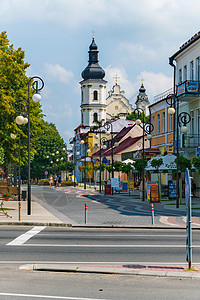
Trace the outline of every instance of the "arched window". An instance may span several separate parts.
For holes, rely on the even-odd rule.
[[[93,93],[93,100],[98,100],[98,92],[95,90]]]
[[[93,118],[93,122],[98,121],[98,117],[97,113],[94,113]]]

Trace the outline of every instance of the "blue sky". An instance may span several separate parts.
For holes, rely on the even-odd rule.
[[[81,72],[88,64],[88,50],[92,37],[92,31],[95,32],[95,40],[98,46],[100,65],[106,72],[107,92],[111,89],[115,82],[113,78],[117,73],[119,77],[118,81],[127,98],[131,98],[131,103],[135,104],[137,91],[140,87],[142,78],[151,103],[154,101],[154,96],[172,87],[173,70],[168,63],[168,59],[183,43],[200,30],[200,20],[199,16],[200,6],[200,0],[92,0],[0,0],[0,25],[1,31],[7,31],[8,38],[15,48],[21,47],[25,52],[25,61],[31,64],[27,74],[31,76],[41,76],[45,82],[45,87],[42,92],[42,106],[47,121],[55,123],[61,135],[67,143],[74,133],[73,129],[80,124],[80,90]]]

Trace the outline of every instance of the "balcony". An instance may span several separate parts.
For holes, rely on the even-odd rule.
[[[196,99],[194,98],[199,98],[200,90],[200,82],[198,81],[196,81],[188,80],[178,85],[177,86],[176,94],[180,100],[185,101],[190,101]]]

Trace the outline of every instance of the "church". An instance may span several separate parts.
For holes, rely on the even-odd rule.
[[[104,78],[105,76],[105,72],[99,64],[98,53],[99,53],[98,48],[93,37],[88,53],[89,53],[89,59],[87,67],[83,70],[81,75],[83,79],[80,83],[81,87],[81,126],[87,127],[94,126],[102,121],[109,121],[120,114],[127,114],[132,112],[133,108],[129,101],[125,96],[125,92],[120,89],[120,86],[117,82],[117,75],[115,84],[112,90],[108,92],[108,97],[106,97],[106,86],[107,82]],[[144,87],[143,82],[137,96],[136,104],[136,108],[140,108],[145,111],[145,114],[148,115],[148,107],[150,103]]]

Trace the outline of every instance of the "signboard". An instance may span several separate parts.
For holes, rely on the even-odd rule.
[[[45,175],[48,175],[48,171],[45,171]]]
[[[123,181],[122,184],[122,190],[123,192],[127,192],[128,190],[128,181]]]
[[[171,198],[176,198],[176,181],[169,181],[168,184],[168,194],[169,192],[168,196],[169,200]]]
[[[152,185],[150,188],[150,202],[153,203],[160,202],[159,199],[159,192],[158,185]]]
[[[119,189],[119,179],[117,178],[111,178],[111,187],[114,188]]]
[[[187,167],[185,175],[185,200],[187,205],[188,205],[190,194],[190,184],[189,171]]]
[[[199,88],[198,81],[187,81],[187,92],[190,93],[199,93]]]
[[[196,156],[199,157],[200,157],[200,148],[198,148],[200,147],[196,148]]]
[[[177,87],[177,96],[179,96],[185,93],[186,89],[186,84],[184,83],[180,85]]]
[[[152,186],[158,186],[158,184],[156,183],[151,182],[153,183],[147,183],[147,200],[150,201],[150,197],[151,189]]]
[[[134,181],[133,180],[129,180],[128,183],[128,188],[130,189],[134,189]]]

